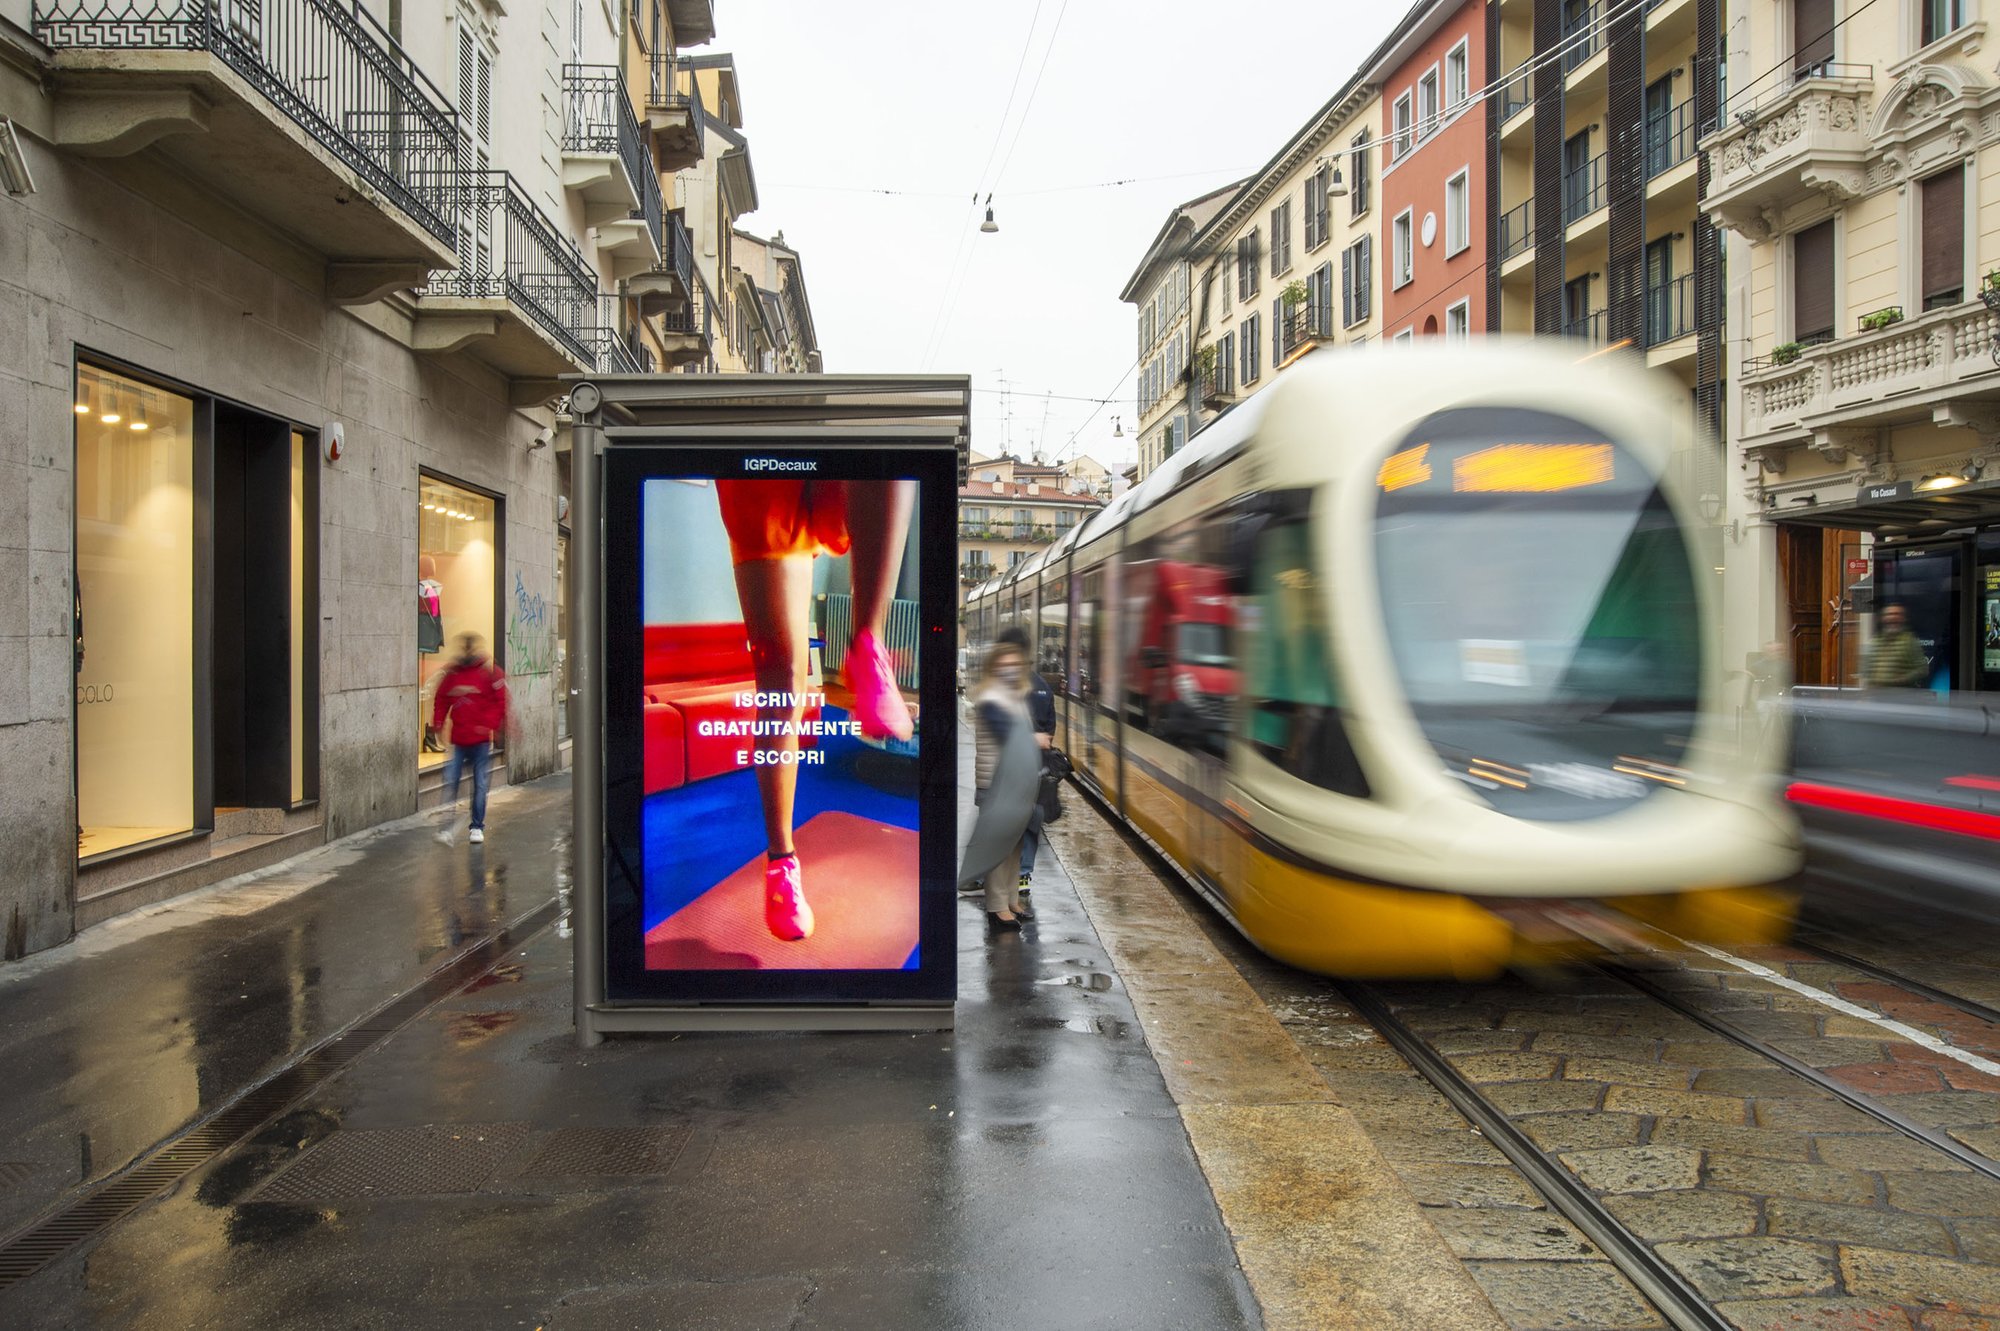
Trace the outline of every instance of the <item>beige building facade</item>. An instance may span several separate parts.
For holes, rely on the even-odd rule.
[[[1062,466],[1023,461],[1009,455],[987,459],[976,455],[970,460],[968,484],[958,490],[961,607],[965,592],[1055,541],[1101,508],[1104,501],[1096,491],[1101,482],[1096,464],[1074,473]],[[961,620],[959,645],[966,643]]]
[[[1934,689],[2000,688],[2000,317],[2000,81],[1995,75],[1990,0],[1840,4],[1832,31],[1799,32],[1793,5],[1754,1],[1739,7],[1731,45],[1727,115],[1702,145],[1710,157],[1703,208],[1728,233],[1729,437],[1735,476],[1727,494],[1727,616],[1734,651],[1782,642],[1801,682],[1856,685],[1872,607],[1903,602],[1931,660]]]

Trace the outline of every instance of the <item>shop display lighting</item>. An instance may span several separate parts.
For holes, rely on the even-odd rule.
[[[127,424],[130,431],[140,433],[150,430],[149,416],[146,407],[146,394],[141,392],[134,395],[133,414]]]

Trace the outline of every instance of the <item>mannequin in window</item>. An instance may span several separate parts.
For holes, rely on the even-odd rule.
[[[442,619],[442,583],[438,580],[435,558],[428,554],[420,554],[417,606],[417,639],[419,656],[433,656],[441,651],[444,638]],[[444,746],[434,727],[426,724],[423,737],[423,749],[427,752],[443,752]]]
[[[913,481],[718,480],[716,487],[759,691],[788,696],[790,704],[759,709],[759,721],[789,723],[790,733],[757,737],[760,753],[796,752],[807,675],[813,561],[820,553],[850,555],[854,636],[845,660],[844,679],[853,696],[854,717],[864,737],[908,740],[915,730],[883,638],[916,495]],[[803,895],[801,870],[792,837],[798,769],[795,763],[766,761],[755,767],[767,838],[765,909],[767,927],[776,938],[796,942],[811,935],[815,918]]]

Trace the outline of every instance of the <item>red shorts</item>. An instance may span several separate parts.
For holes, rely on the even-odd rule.
[[[847,486],[841,482],[784,479],[716,480],[722,520],[729,538],[733,564],[798,555],[845,554],[852,544],[847,525]]]

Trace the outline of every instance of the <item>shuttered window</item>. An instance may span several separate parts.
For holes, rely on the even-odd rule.
[[[1825,340],[1832,336],[1834,325],[1834,244],[1833,223],[1830,219],[1795,235],[1793,239],[1793,258],[1794,340],[1802,342]]]
[[[1964,292],[1964,168],[1955,167],[1921,181],[1922,277],[1923,309],[1960,303]]]
[[[1271,259],[1271,273],[1275,278],[1291,268],[1291,200],[1287,200],[1270,211],[1271,235],[1270,255]]]
[[[1253,230],[1237,242],[1237,278],[1238,296],[1247,302],[1258,294],[1260,278],[1258,267],[1258,258],[1260,249],[1258,232]]]
[[[1834,54],[1833,30],[1835,25],[1833,0],[1792,0],[1794,66],[1797,76],[1804,77],[1823,72],[1825,65],[1832,61]]]
[[[1329,168],[1323,168],[1307,179],[1305,190],[1304,219],[1305,245],[1308,250],[1316,249],[1329,238],[1329,217],[1328,194]]]
[[[1371,159],[1372,147],[1369,136],[1365,131],[1354,140],[1350,154],[1350,217],[1358,217],[1367,212],[1370,205]]]

